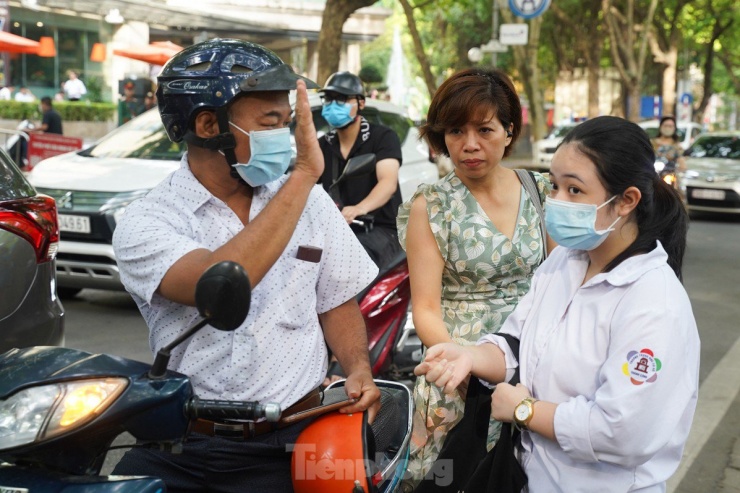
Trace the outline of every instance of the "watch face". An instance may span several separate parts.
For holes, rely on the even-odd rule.
[[[515,416],[517,420],[522,421],[526,420],[529,415],[529,409],[525,404],[521,404],[516,407],[515,412]]]

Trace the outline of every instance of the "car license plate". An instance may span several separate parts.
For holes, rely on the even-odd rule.
[[[80,233],[91,233],[90,218],[86,216],[80,216],[59,214],[58,216],[60,231]]]
[[[695,189],[691,191],[691,196],[698,199],[717,200],[721,201],[725,199],[726,194],[724,190],[704,189]]]

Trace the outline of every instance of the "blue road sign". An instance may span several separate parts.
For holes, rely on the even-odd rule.
[[[524,19],[529,19],[537,17],[544,13],[550,5],[550,0],[509,0],[509,7],[513,14]]]

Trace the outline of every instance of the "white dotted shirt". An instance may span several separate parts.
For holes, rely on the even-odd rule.
[[[249,314],[244,324],[234,332],[223,332],[207,326],[173,351],[169,368],[190,376],[197,394],[204,399],[249,400],[280,403],[285,409],[321,383],[327,370],[327,352],[317,313],[325,313],[352,298],[374,279],[378,270],[346,223],[338,209],[321,187],[316,185],[311,193],[288,246],[258,285],[253,288]],[[196,249],[216,250],[242,230],[243,226],[236,214],[222,201],[211,194],[190,171],[185,153],[180,167],[143,198],[130,205],[114,232],[113,243],[123,283],[136,302],[150,329],[150,347],[154,353],[199,319],[197,309],[170,301],[155,292],[169,268],[184,255]],[[250,221],[254,220],[288,178],[284,178],[255,189],[250,212]],[[314,263],[295,258],[299,246],[314,246],[323,250],[320,262]]]

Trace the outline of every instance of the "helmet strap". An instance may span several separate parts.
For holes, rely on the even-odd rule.
[[[193,131],[188,130],[184,137],[188,143],[204,148],[217,151],[222,151],[230,167],[237,163],[237,159],[234,151],[236,144],[234,134],[230,131],[230,127],[228,121],[228,116],[226,108],[222,107],[215,110],[216,114],[220,133],[215,136],[207,138],[198,137]]]

